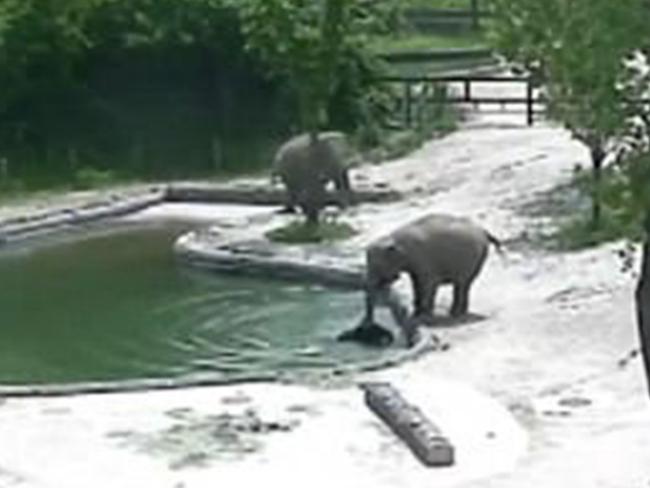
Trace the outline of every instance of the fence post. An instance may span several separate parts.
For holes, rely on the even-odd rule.
[[[468,103],[471,99],[471,81],[468,77],[463,81],[464,91],[464,100]]]
[[[527,125],[532,126],[534,122],[534,115],[533,92],[533,87],[530,79],[526,79],[526,93],[527,115]]]

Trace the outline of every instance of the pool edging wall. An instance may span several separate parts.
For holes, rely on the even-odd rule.
[[[39,238],[53,233],[80,228],[88,224],[114,218],[126,216],[165,202],[165,193],[158,190],[151,191],[134,197],[128,196],[115,196],[109,201],[90,202],[84,205],[73,205],[56,210],[35,212],[31,215],[27,215],[6,219],[0,222],[0,246],[19,242],[29,239]]]
[[[266,257],[242,252],[229,245],[200,248],[187,245],[188,235],[197,235],[190,233],[180,237],[175,246],[175,250],[180,259],[189,265],[209,271],[258,274],[267,275],[271,273],[281,278],[347,289],[360,289],[363,285],[363,268],[317,263],[296,259],[286,259],[281,256]],[[295,383],[294,375],[279,372],[264,374],[255,374],[224,377],[220,375],[208,373],[172,379],[159,378],[62,384],[0,385],[0,398],[43,397],[109,393],[118,393],[264,382],[276,382]],[[168,201],[166,191],[155,189],[135,197],[117,198],[108,203],[94,206],[59,210],[54,212],[41,212],[33,218],[16,219],[0,222],[0,245],[43,236],[58,231],[81,226],[87,223],[127,215]],[[354,365],[315,371],[316,376],[323,379],[379,370],[411,360],[436,347],[434,335],[423,333],[416,345],[401,351],[396,356]],[[190,201],[195,202],[198,192],[194,192]],[[179,192],[171,200],[179,203]]]
[[[303,373],[300,380],[297,373],[276,373],[240,375],[226,378],[216,375],[205,374],[176,378],[157,378],[110,381],[84,382],[64,384],[56,384],[0,385],[0,398],[41,398],[122,393],[135,393],[181,389],[263,383],[294,384],[320,382],[324,383],[337,379],[348,378],[352,375],[368,373],[400,365],[417,359],[428,352],[436,350],[438,346],[434,335],[426,333],[421,336],[419,341],[411,348],[402,350],[394,357],[352,365],[320,370],[312,370],[308,373]]]
[[[92,222],[129,215],[153,206],[165,203],[212,203],[262,205],[280,205],[284,203],[285,196],[284,190],[258,184],[208,184],[173,183],[165,185],[152,185],[149,189],[133,195],[115,193],[107,196],[101,196],[81,204],[72,204],[53,210],[39,210],[16,217],[0,219],[0,246],[31,238],[36,238],[50,233],[79,227]],[[377,203],[393,201],[400,198],[399,193],[386,189],[359,189],[354,192],[356,203]]]

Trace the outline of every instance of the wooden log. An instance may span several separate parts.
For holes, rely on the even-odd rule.
[[[390,383],[362,383],[361,387],[365,393],[365,402],[372,411],[392,429],[395,434],[403,440],[419,460],[425,465],[431,467],[446,467],[454,464],[454,447],[443,435],[438,427],[429,420],[419,408],[408,403]]]

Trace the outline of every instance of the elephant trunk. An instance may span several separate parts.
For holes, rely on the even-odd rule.
[[[349,174],[347,169],[343,169],[335,182],[335,186],[337,187],[339,198],[339,205],[343,208],[347,207],[354,203],[353,201],[353,196],[351,187]]]
[[[406,341],[408,347],[412,346],[415,342],[416,334],[416,322],[410,319],[408,311],[401,301],[397,293],[391,288],[390,283],[375,282],[368,280],[365,289],[365,315],[360,326],[371,326],[375,324],[374,317],[374,310],[378,302],[387,306],[396,324],[400,329]]]
[[[365,289],[365,314],[363,322],[365,324],[370,324],[374,323],[374,310],[378,301],[385,295],[388,288],[388,284],[384,282],[376,276],[371,273],[369,273],[366,278]]]
[[[378,291],[379,291],[375,285],[367,283],[365,287],[365,313],[362,324],[370,324],[374,323],[374,308],[375,308],[378,295]]]
[[[374,310],[378,302],[388,306],[396,319],[401,316],[401,312],[397,311],[396,303],[399,301],[396,297],[391,288],[392,280],[388,280],[369,274],[366,279],[365,290],[365,315],[364,322],[371,323],[374,321]]]

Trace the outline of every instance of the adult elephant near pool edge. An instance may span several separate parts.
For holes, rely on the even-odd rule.
[[[308,217],[319,210],[325,205],[326,195],[325,188],[331,181],[337,190],[339,205],[344,206],[350,203],[351,195],[351,187],[349,179],[349,168],[359,163],[361,159],[359,155],[352,147],[343,133],[334,131],[327,131],[311,135],[307,133],[292,137],[279,148],[274,159],[272,169],[272,176],[280,178],[287,190],[286,210],[293,211],[296,206],[300,206]]]
[[[470,289],[474,280],[481,270],[487,256],[490,243],[500,248],[500,242],[484,229],[465,218],[441,214],[430,214],[405,225],[369,245],[366,251],[366,311],[363,324],[374,324],[374,309],[378,300],[398,278],[405,271],[411,279],[413,294],[413,309],[411,318],[401,325],[408,344],[412,345],[416,335],[416,327],[419,322],[432,320],[437,287],[444,284],[453,284],[453,302],[451,308],[451,316],[458,316],[468,313]]]

